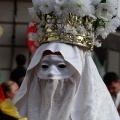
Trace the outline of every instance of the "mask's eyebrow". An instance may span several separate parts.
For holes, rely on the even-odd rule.
[[[41,60],[41,62],[45,62],[49,63],[54,62],[65,63],[65,62],[64,58],[60,55],[48,55],[44,56]]]
[[[47,59],[41,59],[41,63],[49,63],[54,62],[55,64],[55,62],[59,64],[66,64],[66,62],[62,59],[51,60]]]
[[[40,63],[41,65],[44,64],[50,64],[51,61],[48,59],[41,59]]]

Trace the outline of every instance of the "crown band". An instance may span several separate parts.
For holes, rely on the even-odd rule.
[[[86,47],[91,50],[93,49],[93,42],[94,36],[94,32],[93,28],[88,25],[92,24],[90,23],[95,21],[94,20],[92,17],[87,16],[83,18],[76,16],[72,14],[69,14],[69,17],[64,19],[62,20],[64,21],[59,21],[59,18],[58,18],[51,16],[50,15],[45,17],[43,14],[42,21],[44,17],[46,20],[47,21],[45,25],[41,27],[45,28],[44,30],[45,34],[44,37],[40,37],[39,40],[39,44],[47,42],[62,42],[70,44],[73,44]],[[77,29],[78,26],[85,26],[84,31],[75,31],[75,33],[72,33],[73,31]],[[54,20],[54,25],[53,23],[50,28],[49,25],[50,25],[53,18]],[[90,36],[90,32],[93,35],[93,36]],[[64,27],[69,27],[67,28]]]

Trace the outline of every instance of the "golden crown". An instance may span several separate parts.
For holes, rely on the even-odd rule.
[[[116,18],[117,12],[117,0],[91,0],[93,1],[87,0],[33,0],[33,7],[29,8],[29,12],[33,17],[37,15],[40,20],[40,24],[37,27],[37,33],[33,33],[33,37],[38,45],[39,45],[46,42],[62,42],[70,44],[73,44],[86,47],[91,50],[91,48],[92,50],[94,45],[96,46],[100,46],[100,40],[98,40],[98,36],[102,36],[104,40],[111,32],[115,32],[116,28],[120,25],[120,20],[117,16]]]

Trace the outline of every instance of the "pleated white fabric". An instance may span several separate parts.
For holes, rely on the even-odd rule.
[[[77,47],[77,46],[68,45],[63,43],[47,43],[40,46],[34,55],[28,68],[26,76],[18,93],[15,97],[13,101],[18,109],[22,117],[28,117],[28,120],[120,120],[120,118],[117,112],[116,108],[108,91],[102,80],[94,63],[91,57],[91,53],[90,52]],[[59,80],[48,80],[40,79],[36,73],[37,73],[37,66],[38,66],[42,56],[42,54],[45,50],[49,50],[53,52],[60,52],[66,61],[70,63],[76,69],[76,73],[74,75],[67,79]]]

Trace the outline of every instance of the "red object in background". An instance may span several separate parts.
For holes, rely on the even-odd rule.
[[[5,97],[1,86],[0,84],[0,100],[4,101]]]
[[[27,41],[29,50],[33,53],[36,51],[37,47],[34,43],[34,41],[32,37],[30,36],[36,33],[36,26],[37,26],[35,22],[34,21],[30,21],[32,22],[29,22],[29,24],[27,36]]]

